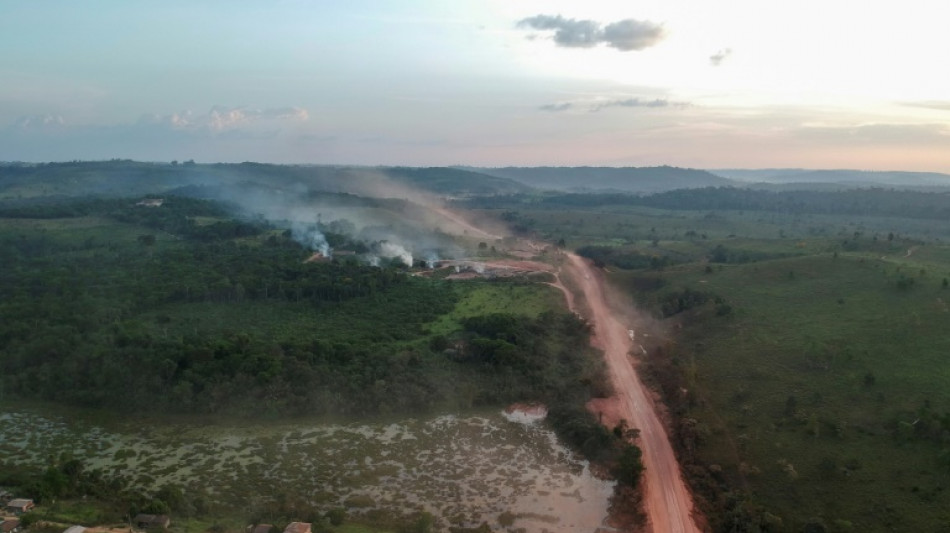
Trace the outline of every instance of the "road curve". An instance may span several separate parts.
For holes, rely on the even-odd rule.
[[[628,354],[633,345],[628,326],[616,318],[609,308],[604,291],[605,283],[601,273],[576,254],[568,253],[565,266],[584,295],[591,315],[587,318],[594,325],[593,344],[603,350],[616,397],[605,402],[605,407],[616,410],[615,415],[626,420],[630,427],[640,429],[639,444],[643,452],[644,474],[644,504],[649,530],[655,533],[675,533],[700,532],[692,517],[693,507],[692,497],[683,479],[666,431],[658,417],[642,383],[634,370]]]

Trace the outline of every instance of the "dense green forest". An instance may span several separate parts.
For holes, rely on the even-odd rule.
[[[233,219],[219,203],[169,196],[160,208],[144,207],[127,198],[0,208],[0,251],[5,267],[0,276],[0,311],[7,319],[0,323],[0,365],[4,394],[96,407],[240,414],[368,414],[390,412],[424,412],[437,408],[491,404],[522,400],[560,400],[571,396],[579,375],[594,383],[597,370],[588,357],[586,326],[570,314],[535,319],[518,315],[494,315],[460,321],[453,330],[431,333],[429,325],[451,311],[460,297],[475,288],[410,276],[403,269],[370,267],[353,257],[327,262],[304,262],[310,253],[291,238],[290,233],[262,222]],[[331,233],[340,245],[357,245]],[[580,404],[590,392],[581,387]]]
[[[642,470],[639,448],[623,441],[623,427],[613,431],[600,425],[583,406],[592,396],[605,394],[602,364],[591,349],[589,325],[574,314],[559,310],[560,292],[525,280],[449,281],[418,276],[397,261],[371,267],[357,255],[307,262],[312,252],[299,244],[290,230],[263,220],[235,217],[232,207],[211,201],[167,195],[159,207],[141,205],[142,198],[13,201],[0,207],[0,316],[0,395],[7,406],[28,399],[91,408],[98,412],[129,415],[168,414],[279,418],[307,415],[349,420],[367,416],[420,414],[506,405],[515,402],[544,402],[552,425],[566,443],[611,469],[626,491],[633,491]],[[0,482],[44,504],[82,497],[83,502],[51,507],[26,521],[78,516],[84,522],[114,521],[139,511],[170,512],[200,523],[215,499],[200,491],[190,491],[185,499],[179,486],[145,487],[65,456],[51,459],[46,469],[6,463]],[[347,225],[329,221],[320,227],[337,250],[367,250],[371,244],[331,230]],[[261,516],[310,516],[323,529],[328,519],[310,507],[286,509],[279,506]],[[387,524],[399,524],[407,518],[389,517]]]

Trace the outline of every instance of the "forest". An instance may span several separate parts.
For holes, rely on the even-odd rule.
[[[0,232],[0,250],[6,267],[0,275],[0,312],[7,318],[0,326],[0,360],[5,394],[93,407],[117,406],[130,412],[152,409],[254,415],[289,413],[364,415],[385,412],[428,412],[438,407],[562,399],[577,377],[596,372],[587,359],[585,326],[571,315],[534,319],[513,315],[494,315],[462,322],[453,333],[429,334],[427,325],[452,309],[460,293],[451,283],[412,277],[402,267],[371,267],[350,256],[328,262],[304,262],[311,253],[291,238],[290,232],[260,221],[233,219],[224,207],[208,201],[170,196],[159,209],[136,206],[136,199],[94,200],[0,210],[0,220],[17,221]],[[64,230],[23,226],[23,220],[56,220]],[[80,228],[91,217],[99,219],[97,228]],[[356,246],[339,235],[335,244]],[[454,390],[473,390],[464,398]]]
[[[881,217],[898,217],[945,220],[950,218],[950,208],[947,200],[950,193],[878,188],[839,190],[816,190],[803,185],[802,190],[776,191],[731,187],[710,187],[683,189],[641,195],[605,193],[580,194],[512,195],[500,197],[485,197],[469,199],[465,204],[472,207],[527,206],[533,208],[568,208],[581,209],[611,206],[634,206],[659,209],[682,210],[774,212],[789,214],[814,214],[857,215]]]
[[[312,253],[284,223],[241,214],[233,204],[165,194],[160,206],[148,205],[148,197],[17,200],[0,205],[0,314],[8,318],[0,323],[0,394],[5,405],[41,402],[124,417],[174,416],[276,421],[320,417],[330,420],[355,420],[384,416],[414,416],[502,407],[516,402],[545,403],[551,425],[566,444],[611,470],[627,491],[633,491],[642,470],[639,448],[623,441],[623,429],[605,428],[583,407],[590,398],[606,394],[603,365],[590,346],[590,325],[552,302],[546,289],[519,279],[454,281],[415,275],[416,271],[396,259],[372,266],[360,255],[379,243],[360,240],[344,220],[317,223],[339,255],[310,262]],[[0,482],[41,503],[92,498],[94,510],[84,521],[102,521],[137,512],[167,512],[199,522],[209,515],[213,498],[191,486],[185,499],[179,486],[145,487],[118,472],[97,471],[76,457],[51,458],[43,469],[6,462]],[[330,531],[332,522],[311,505],[263,512],[274,520],[312,514],[318,527]],[[415,517],[382,517],[378,530],[413,530]],[[504,300],[527,302],[539,291],[547,294],[531,309],[506,307]],[[41,516],[60,517],[56,506]]]

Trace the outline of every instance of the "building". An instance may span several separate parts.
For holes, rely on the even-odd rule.
[[[66,533],[84,533],[84,532],[86,528],[82,526],[79,525],[75,525],[68,528],[63,532]]]
[[[35,505],[32,499],[25,499],[20,498],[11,500],[7,503],[6,508],[8,512],[18,515],[28,512],[33,509]]]
[[[259,524],[255,525],[248,526],[247,531],[249,533],[271,533],[274,528],[274,526],[270,524]]]
[[[296,522],[292,522],[284,529],[284,533],[311,533],[311,523]]]
[[[140,513],[134,517],[133,522],[135,526],[141,529],[166,529],[170,524],[170,518],[166,515],[157,515]]]
[[[0,520],[0,533],[17,533],[21,530],[19,518],[8,518]]]

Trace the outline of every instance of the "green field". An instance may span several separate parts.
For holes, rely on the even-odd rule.
[[[816,517],[840,530],[849,522],[856,531],[933,530],[934,524],[950,524],[950,494],[943,492],[950,482],[945,434],[940,421],[950,409],[950,339],[942,334],[950,321],[942,279],[950,270],[946,264],[885,259],[864,254],[823,254],[716,268],[710,273],[698,265],[667,269],[662,275],[669,285],[663,291],[687,287],[722,296],[733,309],[729,315],[717,316],[709,306],[689,310],[668,320],[682,324],[665,353],[683,367],[689,397],[679,416],[695,420],[695,458],[700,464],[721,466],[714,469],[726,486],[748,493],[747,509],[760,521],[763,510],[783,519],[788,530],[797,530]],[[907,288],[899,288],[902,274],[915,281]]]
[[[492,212],[521,230],[577,248],[606,267],[611,280],[659,322],[642,325],[649,353],[642,368],[645,378],[664,394],[675,416],[674,445],[715,531],[950,531],[950,343],[950,245],[950,224],[944,219],[756,211],[674,210],[635,206],[554,207],[500,200]]]

